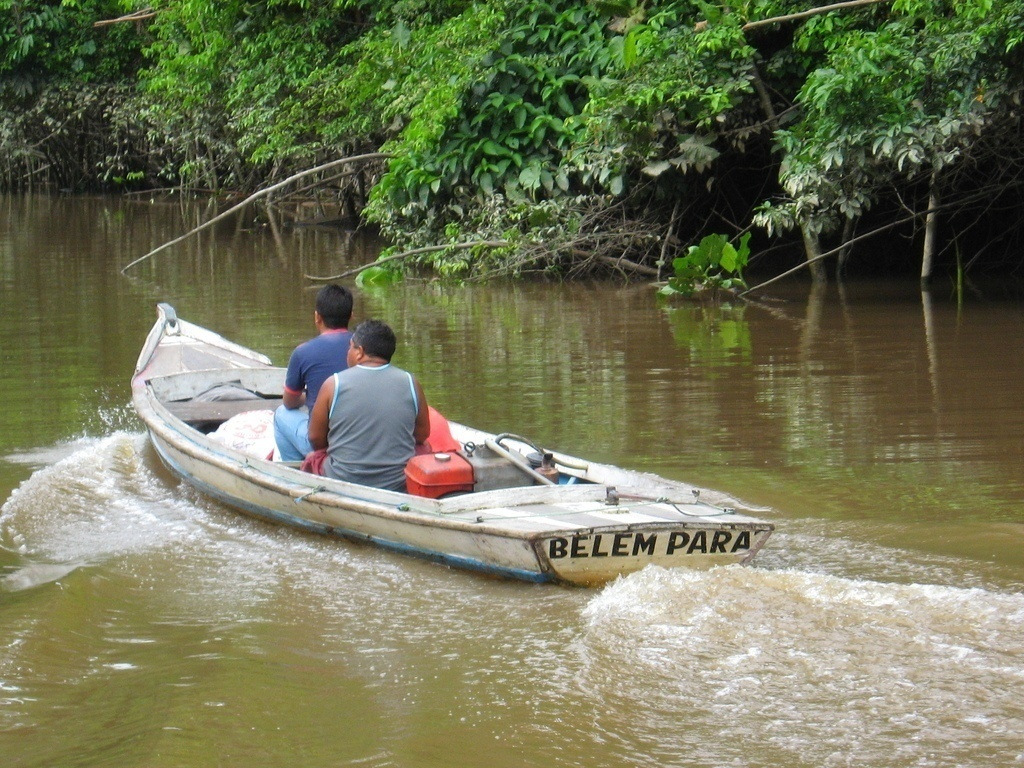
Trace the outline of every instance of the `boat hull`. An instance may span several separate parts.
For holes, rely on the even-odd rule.
[[[477,531],[439,528],[437,519],[409,519],[400,502],[389,509],[375,500],[331,493],[317,483],[269,483],[259,468],[216,461],[209,452],[184,448],[180,439],[167,439],[151,430],[150,439],[163,465],[203,494],[255,518],[308,532],[376,545],[384,549],[482,573],[532,582],[558,582],[593,587],[648,566],[701,568],[742,563],[751,560],[771,536],[772,526],[744,524],[715,526],[671,524],[641,530],[604,528],[599,532],[579,531],[531,537],[498,535],[488,526],[480,525]]]
[[[150,430],[151,442],[162,463],[173,473],[205,495],[256,518],[308,532],[372,544],[386,549],[474,571],[527,581],[542,582],[558,580],[557,574],[540,567],[532,541],[516,538],[498,537],[493,534],[440,528],[434,519],[424,520],[410,517],[400,501],[389,506],[373,499],[333,493],[325,489],[322,478],[310,477],[315,482],[305,483],[274,479],[250,465],[236,463],[231,457],[183,445],[183,439]]]
[[[283,385],[284,369],[274,368],[268,359],[201,328],[178,320],[171,307],[161,304],[158,321],[147,338],[132,381],[133,401],[161,461],[175,474],[207,496],[254,517],[305,531],[360,542],[478,572],[533,582],[597,585],[648,566],[706,567],[748,562],[764,546],[774,527],[768,522],[738,511],[728,497],[660,477],[553,453],[561,482],[548,482],[526,466],[522,437],[493,435],[451,422],[452,433],[476,473],[483,474],[494,461],[502,465],[503,483],[482,483],[471,493],[436,499],[366,487],[302,472],[295,466],[253,457],[214,438],[198,414],[210,409],[201,394],[231,384],[255,399],[234,402],[237,409],[270,410]],[[225,406],[218,403],[214,409],[223,421]],[[492,458],[480,459],[492,447]]]

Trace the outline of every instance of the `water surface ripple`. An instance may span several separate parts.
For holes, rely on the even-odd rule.
[[[374,259],[379,244],[350,232],[309,227],[265,231],[232,224],[176,246],[122,278],[120,267],[210,215],[205,209],[155,199],[0,197],[0,640],[0,751],[4,768],[271,766],[401,768],[624,768],[1024,768],[1024,303],[1011,285],[977,286],[960,304],[945,285],[923,296],[918,286],[885,282],[816,289],[793,282],[749,305],[660,305],[646,285],[540,283],[448,286],[421,281],[356,292],[356,319],[382,317],[395,326],[402,342],[397,361],[421,378],[431,403],[451,417],[489,430],[524,433],[546,447],[721,489],[767,511],[778,531],[753,565],[700,572],[648,569],[594,591],[496,581],[363,546],[308,536],[241,517],[177,481],[160,465],[129,405],[128,379],[158,301],[171,301],[182,315],[285,362],[295,342],[312,334],[312,290],[302,274],[331,274]]]

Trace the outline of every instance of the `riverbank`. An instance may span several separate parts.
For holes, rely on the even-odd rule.
[[[572,279],[611,275],[661,276],[711,234],[737,244],[749,234],[751,253],[777,274],[799,264],[819,282],[852,273],[914,273],[926,282],[952,272],[1008,274],[1019,267],[1022,232],[1020,171],[1024,142],[1019,105],[1024,96],[1024,0],[989,0],[946,5],[859,0],[821,6],[758,0],[738,10],[666,0],[638,5],[557,0],[328,4],[276,2],[237,4],[176,0],[122,18],[123,4],[102,0],[60,4],[26,0],[0,21],[0,40],[9,41],[0,62],[0,188],[125,191],[169,188],[226,197],[270,188],[301,171],[349,157],[381,152],[388,158],[309,178],[282,193],[340,207],[347,218],[375,224],[399,252],[415,251],[418,258],[400,263],[447,278],[540,274]],[[499,247],[453,248],[467,242],[506,243]]]

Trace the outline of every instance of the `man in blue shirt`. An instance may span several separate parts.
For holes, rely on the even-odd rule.
[[[288,365],[283,395],[283,405],[276,410],[274,416],[275,441],[282,461],[300,461],[313,449],[308,436],[309,411],[315,402],[323,382],[335,373],[348,368],[347,356],[351,334],[347,329],[352,314],[353,300],[351,292],[342,286],[332,284],[322,287],[316,297],[314,319],[319,335],[300,345],[293,351]]]

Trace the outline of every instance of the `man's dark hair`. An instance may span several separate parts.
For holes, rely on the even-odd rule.
[[[364,320],[356,327],[351,340],[353,346],[363,348],[364,352],[371,356],[380,358],[390,362],[397,346],[397,342],[395,334],[391,327],[381,320]]]
[[[333,329],[346,328],[350,320],[353,307],[353,296],[347,288],[334,284],[328,284],[320,289],[317,295],[315,307],[327,328]]]

